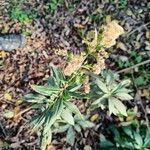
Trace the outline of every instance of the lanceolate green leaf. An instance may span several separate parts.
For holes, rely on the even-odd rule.
[[[109,92],[105,84],[101,81],[97,79],[95,82],[100,89],[105,93],[108,93]]]
[[[37,103],[43,103],[44,101],[45,99],[46,101],[46,97],[42,95],[38,94],[28,94],[24,96],[24,100],[28,102]]]
[[[79,89],[81,89],[79,88],[83,85],[82,84],[78,84],[80,85],[77,85],[69,90],[71,92],[77,91]]]
[[[55,103],[50,107],[48,109],[45,120],[45,129],[46,127],[45,132],[50,129],[52,125],[53,125],[60,115],[62,111],[63,107],[63,99],[57,99]]]
[[[54,92],[55,94],[59,92],[60,89],[56,87],[47,86],[46,88],[46,86],[32,85],[31,84],[31,88],[38,93],[42,95],[49,96],[51,96]]]
[[[114,113],[115,115],[119,113],[125,116],[127,116],[126,109],[125,105],[120,101],[117,99],[113,97],[110,97],[109,100],[109,108],[110,112]]]
[[[61,115],[62,118],[68,123],[72,125],[74,125],[74,119],[71,112],[69,110],[65,109],[63,109]]]
[[[58,99],[53,105],[51,105],[46,109],[42,112],[43,113],[39,115],[35,117],[35,118],[32,122],[34,125],[33,130],[35,130],[41,127],[42,125],[44,129],[43,131],[45,131],[45,132],[49,130],[56,120],[60,115],[63,107],[63,101],[62,99]]]
[[[52,65],[51,64],[51,69],[53,77],[55,78],[58,86],[60,85],[61,81],[64,81],[64,77],[65,78],[63,74],[60,70],[60,69],[57,68]]]
[[[72,103],[68,101],[64,101],[65,106],[73,113],[77,115],[82,119],[83,119],[83,117],[76,105],[75,105]]]
[[[122,100],[129,100],[133,99],[133,97],[126,93],[116,93],[116,95],[115,96]]]
[[[71,126],[68,131],[67,134],[67,138],[66,139],[68,143],[72,146],[74,145],[75,139],[75,132],[72,126]]]
[[[109,95],[105,94],[103,96],[93,102],[92,105],[97,105],[97,107],[99,103],[106,98],[108,98],[108,96]]]
[[[44,134],[44,131],[43,131],[41,136],[43,137],[40,139],[41,150],[46,150],[47,145],[50,144],[52,138],[52,134],[51,129],[49,131]]]

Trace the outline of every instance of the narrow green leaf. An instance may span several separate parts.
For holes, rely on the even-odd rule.
[[[78,125],[79,123],[82,127],[83,128],[91,128],[95,126],[95,124],[90,121],[86,120],[80,120],[82,121],[78,121]]]
[[[64,101],[65,106],[73,113],[77,115],[82,119],[83,119],[83,117],[76,105],[75,105],[72,103],[68,101]]]
[[[105,84],[101,81],[97,79],[95,82],[100,89],[105,93],[108,93],[109,92]]]
[[[79,90],[82,85],[83,84],[78,84],[80,85],[77,85],[68,91],[73,92]]]
[[[79,134],[81,131],[81,127],[77,124],[76,125],[75,123],[74,128]]]
[[[58,126],[58,127],[53,129],[53,132],[56,133],[62,133],[66,131],[67,131],[67,130],[70,126],[70,124],[69,124],[62,126]]]
[[[133,99],[133,97],[126,93],[116,93],[115,96],[122,100],[129,100]]]
[[[86,95],[84,95],[79,92],[69,92],[69,95],[72,97],[79,99],[88,99],[88,96]]]
[[[61,114],[62,113],[63,105],[63,99],[57,99],[55,103],[51,106],[49,107],[47,113],[45,115],[45,128],[48,128],[46,129],[45,130],[45,131],[49,130],[49,129],[55,122]]]
[[[130,80],[125,80],[123,81],[116,86],[112,91],[114,93],[115,93],[119,90],[123,88],[124,88],[130,84]]]
[[[97,104],[102,103],[100,102],[106,98],[108,98],[108,96],[109,95],[105,94],[103,96],[93,102],[92,105],[99,105]]]
[[[64,77],[65,78],[61,70],[52,65],[51,64],[51,69],[53,77],[56,79],[58,87],[60,85],[61,81],[64,81]]]
[[[60,89],[59,88],[47,86],[48,87],[43,86],[33,85],[31,85],[31,88],[38,93],[46,96],[51,96],[54,92],[55,94],[59,92]]]
[[[45,96],[38,94],[34,94],[30,93],[32,94],[28,94],[24,96],[24,100],[28,102],[35,103],[43,103],[43,101],[47,98]]]

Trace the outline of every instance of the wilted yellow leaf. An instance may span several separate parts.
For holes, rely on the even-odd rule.
[[[126,51],[127,49],[124,43],[120,42],[118,42],[116,47],[121,49],[122,50]]]
[[[89,119],[93,122],[94,122],[98,119],[99,115],[100,114],[95,114]]]
[[[111,22],[111,18],[112,19],[110,15],[107,15],[106,18],[106,23],[107,23]]]
[[[76,24],[75,22],[74,27],[81,29],[85,28],[85,26],[81,24],[77,23]]]
[[[146,31],[146,38],[149,39],[150,39],[150,31]]]
[[[8,93],[5,93],[4,96],[5,99],[8,100],[12,100],[12,96]]]
[[[16,99],[16,104],[17,106],[21,104],[23,101],[24,100],[19,99],[17,101]]]
[[[149,98],[150,96],[150,90],[146,89],[144,89],[142,93],[142,97],[143,96],[147,98]]]
[[[14,117],[14,112],[9,110],[5,110],[3,113],[3,115],[4,117],[9,119]]]
[[[47,148],[47,150],[56,150],[56,148],[52,145],[48,145]]]
[[[7,55],[8,54],[4,51],[0,51],[0,58],[5,58]]]

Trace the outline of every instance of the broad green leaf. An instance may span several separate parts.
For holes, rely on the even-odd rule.
[[[83,117],[76,105],[75,105],[72,103],[68,101],[64,101],[65,106],[73,113],[77,115],[82,119],[83,119]]]
[[[42,132],[42,134],[40,138],[40,142],[41,150],[46,150],[47,145],[50,144],[50,143],[52,139],[52,135],[51,128],[49,131],[45,133],[46,132]],[[44,133],[44,134],[43,135],[43,133]]]
[[[129,100],[133,99],[133,97],[126,93],[116,93],[115,96],[122,100]]]
[[[66,109],[63,109],[61,115],[62,118],[68,123],[72,125],[74,125],[74,119],[70,111]]]
[[[122,115],[127,116],[126,108],[124,104],[122,102],[115,98],[111,98],[115,107]]]
[[[109,112],[110,116],[113,112],[114,115],[117,115],[119,112],[115,107],[114,103],[112,98],[110,97],[108,100],[108,104]]]
[[[114,144],[108,140],[104,140],[106,141],[101,141],[100,144],[100,148],[110,148],[114,147]]]
[[[80,120],[82,121],[78,121],[78,125],[79,123],[82,127],[83,128],[91,128],[95,126],[95,124],[90,121],[86,120]]]
[[[124,126],[126,127],[122,127],[123,131],[129,136],[132,138],[133,138],[133,136],[131,126]]]
[[[56,79],[52,76],[51,75],[48,79],[48,85],[54,87],[58,87],[58,85],[56,83]]]
[[[62,133],[66,131],[67,131],[67,129],[71,126],[68,124],[63,126],[58,126],[58,127],[53,129],[53,132],[56,133]]]
[[[107,140],[103,134],[100,134],[100,148],[111,148],[115,146],[111,141]]]
[[[138,132],[134,132],[134,136],[137,144],[139,145],[143,145],[143,141],[141,136]]]
[[[130,149],[134,149],[134,146],[132,142],[124,142],[123,145],[124,147]]]
[[[54,92],[55,94],[59,92],[60,89],[59,88],[47,86],[48,87],[43,86],[33,85],[31,85],[31,88],[38,93],[46,96],[51,96]]]
[[[144,146],[146,147],[150,147],[150,132],[148,128],[146,131],[146,136],[144,140]]]
[[[67,143],[69,143],[72,147],[74,145],[75,139],[75,132],[73,128],[74,127],[70,127],[67,132],[67,136],[66,139]]]
[[[101,81],[97,79],[96,81],[95,79],[95,82],[100,89],[105,93],[108,93],[109,92],[105,84]]]
[[[81,127],[77,124],[76,125],[75,123],[74,128],[79,134],[81,131]]]
[[[128,78],[127,80],[123,80],[120,84],[122,87],[126,87],[126,86],[130,85],[131,82]]]

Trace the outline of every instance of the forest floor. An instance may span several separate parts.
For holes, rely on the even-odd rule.
[[[143,64],[144,61],[150,60],[150,2],[147,0],[140,1],[140,0],[101,0],[64,0],[60,1],[55,0],[51,2],[44,0],[38,1],[40,0],[16,0],[9,2],[2,0],[0,3],[0,33],[20,33],[25,35],[27,39],[25,47],[11,52],[0,51],[0,148],[5,145],[5,149],[39,149],[37,142],[37,134],[31,134],[29,129],[26,127],[26,123],[30,120],[34,112],[29,105],[23,102],[22,97],[27,93],[31,91],[30,86],[32,84],[44,84],[48,78],[50,73],[49,66],[52,63],[62,69],[66,66],[66,57],[62,55],[63,51],[72,51],[75,53],[81,53],[86,47],[82,41],[88,32],[94,29],[98,29],[110,19],[114,20],[118,20],[119,24],[124,28],[125,32],[117,41],[116,45],[109,49],[110,56],[106,61],[107,68],[111,69],[115,72],[119,73],[122,79],[130,78],[132,82],[131,87],[134,96],[134,100],[128,105],[133,109],[138,109],[137,114],[138,120],[142,120],[149,123],[150,111],[150,63]],[[118,120],[112,121],[111,118],[104,118],[106,112],[100,112],[100,115],[95,122],[97,129],[91,130],[93,129],[87,130],[84,134],[84,142],[77,141],[72,149],[94,149],[98,149],[99,138],[97,134],[101,132],[105,132],[107,126],[110,122],[118,122]],[[55,135],[52,142],[53,148],[50,149],[71,149],[70,146],[65,143],[65,138],[62,133],[61,135]],[[12,118],[8,118],[1,115],[7,110],[15,114]],[[129,68],[133,66],[133,70]],[[123,69],[128,68],[127,71]]]

